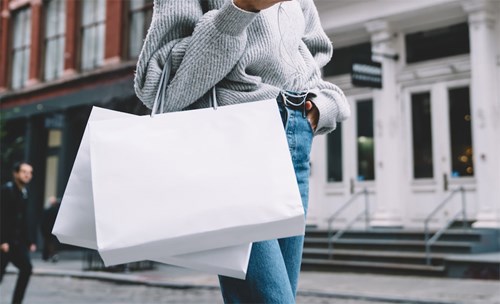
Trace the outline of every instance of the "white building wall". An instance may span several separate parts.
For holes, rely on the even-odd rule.
[[[343,181],[338,183],[327,183],[327,154],[326,135],[315,138],[311,159],[312,165],[308,224],[326,228],[328,217],[341,207],[352,195],[352,191],[357,192],[365,188],[369,193],[372,226],[383,226],[422,229],[424,220],[433,209],[450,194],[445,190],[443,174],[451,174],[449,124],[446,118],[448,111],[448,89],[456,87],[469,86],[471,90],[471,112],[475,101],[472,93],[471,72],[471,54],[456,56],[407,65],[405,55],[404,34],[468,21],[468,13],[464,11],[464,0],[387,1],[383,0],[357,1],[340,1],[316,0],[323,26],[337,48],[372,40],[374,33],[368,31],[373,21],[385,22],[396,35],[392,44],[393,50],[399,53],[401,59],[393,64],[395,83],[391,84],[393,92],[352,87],[349,75],[327,78],[344,89],[354,109],[356,100],[374,98],[374,111],[379,115],[375,119],[375,146],[381,142],[380,135],[384,124],[393,124],[400,134],[389,141],[389,145],[395,145],[398,149],[380,148],[376,154],[376,180],[369,182],[356,182],[356,126],[355,115],[342,126]],[[434,178],[430,180],[413,180],[410,97],[413,92],[431,91],[434,161]],[[467,218],[477,220],[485,204],[479,197],[488,193],[477,194],[477,181],[485,176],[476,176],[469,178],[449,179],[449,190],[462,186],[466,188]],[[438,213],[430,224],[436,227],[441,226],[455,214],[461,205],[460,195],[456,195],[449,204]],[[359,196],[350,208],[345,210],[334,223],[335,228],[344,227],[354,216],[363,211],[365,197]],[[500,151],[500,129],[496,127],[488,132],[474,132],[474,136],[488,136],[487,142],[491,142],[489,153]],[[491,198],[486,209],[494,213],[490,226],[500,223],[500,194]],[[388,107],[376,109],[377,99],[394,93],[396,110],[391,111]],[[491,114],[500,125],[500,85],[496,85],[491,108],[499,111]],[[490,189],[492,184],[500,185],[500,164],[493,162],[496,169],[488,172]],[[495,82],[500,84],[500,38],[493,43],[497,55],[496,59]],[[495,35],[500,36],[500,12],[496,12]],[[381,174],[381,166],[389,166],[389,174]],[[363,227],[365,222],[361,219],[353,227]],[[477,137],[472,144],[478,142]]]

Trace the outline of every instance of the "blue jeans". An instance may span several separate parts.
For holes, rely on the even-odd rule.
[[[225,303],[294,303],[300,270],[304,239],[303,235],[280,239],[253,243],[246,278],[242,280],[223,276],[218,276],[223,297]],[[303,114],[302,110],[285,107],[280,101],[278,104],[284,125],[298,185],[301,195],[304,211],[307,212],[308,200],[310,163],[310,152],[313,136],[313,132],[310,124]]]

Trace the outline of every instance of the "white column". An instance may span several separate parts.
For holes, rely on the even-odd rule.
[[[375,54],[397,54],[397,40],[388,22],[382,20],[370,21],[365,25],[367,30],[371,35],[373,59],[382,63],[382,89],[374,91],[374,123],[375,151],[375,175],[377,202],[377,206],[370,223],[373,227],[402,227],[402,205],[404,201],[402,197],[402,185],[405,181],[402,169],[404,166],[402,160],[402,137],[401,106],[397,96],[396,77],[396,60]]]
[[[498,41],[500,34],[496,28],[496,19],[497,1],[483,0],[468,0],[463,2],[463,8],[468,14],[470,38],[471,74],[471,102],[473,149],[474,173],[477,184],[477,201],[478,211],[474,227],[487,228],[500,228],[500,99],[497,88],[500,83],[500,79],[497,71]]]

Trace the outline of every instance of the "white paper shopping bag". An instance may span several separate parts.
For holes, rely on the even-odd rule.
[[[209,273],[227,276],[241,279],[245,279],[247,271],[252,244],[247,244],[222,248],[185,254],[169,257],[151,258],[150,260],[197,270]]]
[[[221,107],[157,115],[153,118],[133,116],[125,118],[89,122],[92,178],[96,224],[97,247],[105,263],[121,263],[141,259],[145,253],[168,257],[270,239],[304,234],[304,213],[284,130],[275,100],[262,101]]]
[[[90,148],[88,125],[84,132],[73,166],[62,200],[52,233],[57,236],[58,240],[63,243],[93,249],[97,249],[97,244],[95,226],[95,219],[92,190],[92,179],[90,167]],[[88,121],[118,118],[131,115],[126,113],[104,109],[97,107],[93,107]]]
[[[92,249],[97,249],[94,207],[92,191],[92,179],[90,167],[90,149],[89,132],[87,127],[84,133],[64,195],[60,209],[52,232],[57,236],[60,242]],[[249,259],[251,244],[241,245],[169,257],[161,256],[155,256],[154,253],[144,252],[144,256],[140,260],[151,260],[189,268],[215,274],[219,274],[244,279]],[[93,121],[133,116],[130,114],[94,107],[88,121]]]

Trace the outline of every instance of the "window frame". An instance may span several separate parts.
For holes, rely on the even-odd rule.
[[[471,79],[467,77],[461,77],[452,80],[444,79],[431,83],[403,86],[404,104],[404,108],[407,109],[411,106],[411,94],[416,93],[431,92],[431,119],[433,135],[432,142],[433,147],[434,173],[434,178],[428,178],[414,179],[413,162],[411,161],[406,162],[405,169],[407,178],[410,182],[411,193],[442,192],[443,173],[447,173],[448,189],[459,186],[464,186],[473,191],[475,188],[475,176],[467,176],[456,178],[451,178],[451,143],[449,126],[448,91],[454,88],[469,87],[471,90]],[[404,119],[405,153],[409,160],[413,159],[413,155],[411,131],[411,111],[404,110]],[[472,145],[474,150],[474,140],[472,137]],[[471,97],[471,112],[473,102]]]
[[[429,90],[421,90],[409,92],[409,97],[408,106],[410,118],[409,121],[409,127],[410,133],[408,134],[411,138],[410,147],[410,156],[412,169],[411,172],[411,176],[413,180],[434,180],[436,171],[435,168],[435,153],[434,140],[435,135],[433,131],[433,127],[437,127],[433,125],[433,116],[435,115],[433,112],[433,103],[432,105],[433,96],[432,92],[429,88]],[[416,177],[416,173],[415,168],[416,165],[415,160],[415,144],[414,129],[413,96],[422,94],[429,94],[429,105],[430,131],[431,135],[430,140],[430,144],[432,160],[431,171],[431,176],[420,177]]]
[[[344,127],[342,126],[342,122],[337,122],[337,126],[335,130],[329,134],[325,135],[326,147],[326,183],[330,184],[334,184],[343,183],[345,179],[346,173],[344,170],[344,158],[345,160],[344,151]],[[334,140],[332,136],[339,136],[340,146],[340,180],[330,180],[330,162],[331,152],[329,148],[330,144],[330,141]]]
[[[10,21],[10,31],[8,49],[7,56],[9,56],[8,60],[9,64],[8,71],[8,87],[13,90],[20,90],[26,87],[30,75],[31,57],[31,50],[32,44],[31,40],[32,20],[32,8],[29,2],[28,2],[18,6],[16,8],[10,11],[11,16]],[[17,15],[24,11],[29,12],[28,20],[28,26],[21,31],[23,32],[27,32],[29,37],[29,44],[25,45],[23,41],[21,47],[14,47],[14,40],[17,32],[15,28],[16,24],[15,20]],[[22,80],[19,86],[15,87],[14,84],[14,71],[15,67],[14,63],[16,52],[23,52],[27,50],[28,54],[26,79]],[[25,72],[24,69],[21,69],[21,73]],[[27,38],[24,35],[23,38]]]
[[[471,53],[469,26],[467,22],[462,22],[421,31],[405,33],[402,38],[403,46],[402,51],[404,51],[404,65],[411,65],[423,63],[435,60],[440,60],[446,58],[457,56],[467,55]],[[457,46],[454,45],[449,49],[453,51],[444,55],[440,55],[436,56],[433,52],[429,53],[435,55],[423,54],[423,47],[418,48],[419,45],[424,45],[421,41],[425,39],[424,35],[432,36],[441,31],[444,31],[451,28],[465,29],[467,33],[463,36],[456,36],[467,40],[467,46],[463,45],[462,47],[466,47],[466,50],[461,51],[460,48],[457,52]],[[420,58],[411,53],[419,53]],[[431,48],[437,48],[434,44]],[[437,40],[443,40],[442,38]],[[457,42],[461,42],[458,39]]]
[[[88,3],[90,2],[79,1],[79,7],[77,15],[79,19],[78,20],[78,35],[79,47],[77,48],[79,55],[79,62],[78,67],[81,72],[88,72],[102,67],[104,64],[106,48],[106,31],[107,21],[106,16],[107,4],[107,0],[102,0],[103,4],[103,20],[96,20],[97,17],[93,17],[93,21],[87,24],[84,24],[84,3]],[[84,56],[86,55],[84,51],[84,36],[85,30],[91,28],[96,31],[98,31],[98,28],[101,24],[103,26],[102,49],[102,58],[98,58],[94,55],[100,55],[96,49],[97,45],[93,47],[93,52],[92,65],[89,65],[89,67],[84,67]],[[97,4],[93,8],[93,16],[98,15]],[[93,0],[94,3],[99,3],[98,0]]]
[[[475,171],[476,165],[474,161],[474,152],[473,127],[471,120],[473,115],[472,110],[472,93],[470,85],[457,85],[453,86],[446,86],[447,105],[448,133],[449,143],[450,141],[449,148],[450,146],[449,154],[450,162],[449,166],[450,174],[450,180],[457,180],[465,178],[474,178],[476,174]],[[462,89],[467,89],[468,93],[468,107],[470,119],[468,128],[469,128],[470,136],[471,162],[472,174],[466,175],[454,176],[453,169],[454,169],[453,152],[453,135],[451,111],[451,106],[452,102],[450,92],[453,90],[460,90]]]
[[[323,77],[337,77],[343,75],[350,75],[352,67],[352,63],[358,60],[364,61],[371,60],[372,54],[372,44],[369,40],[364,42],[358,43],[336,48],[334,47],[332,59],[323,68]],[[340,64],[339,69],[342,72],[334,72],[337,61]],[[336,52],[338,52],[343,56],[348,58],[336,57]],[[346,60],[349,67],[342,66]],[[365,50],[368,53],[364,53]]]
[[[42,48],[42,75],[42,80],[46,82],[57,80],[63,76],[65,67],[65,52],[67,37],[67,0],[44,0],[43,4],[43,28],[41,32],[43,41]],[[64,15],[63,24],[64,33],[58,33],[47,38],[47,26],[48,2],[55,1],[64,4],[58,4],[63,6]],[[62,68],[53,78],[49,79],[47,77],[47,45],[49,40],[54,41],[54,40],[63,39],[63,49],[58,60],[62,60],[61,64]]]
[[[356,182],[376,182],[376,157],[375,144],[376,146],[375,138],[376,140],[375,131],[375,100],[372,96],[371,98],[357,98],[355,101],[355,112],[356,118],[354,119],[356,122],[355,128],[354,139],[355,152],[356,158],[354,159],[355,163],[355,168],[354,177]],[[360,167],[359,157],[360,157],[358,141],[359,129],[359,124],[358,126],[359,121],[358,117],[359,111],[359,104],[363,102],[371,102],[372,112],[372,127],[373,149],[373,179],[365,179],[361,180],[359,179]]]
[[[151,20],[148,21],[145,17],[144,19],[143,30],[144,35],[141,37],[141,41],[143,41],[146,35],[150,25],[152,19],[153,9],[153,0],[144,0],[145,3],[139,8],[131,9],[131,1],[127,1],[125,8],[125,14],[127,18],[125,18],[126,22],[127,33],[124,48],[127,59],[131,60],[135,60],[139,54],[135,55],[132,55],[131,49],[132,33],[131,29],[132,19],[132,15],[137,13],[141,13],[147,16],[147,11],[151,11]],[[146,1],[151,1],[149,3]]]

